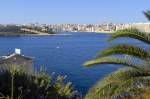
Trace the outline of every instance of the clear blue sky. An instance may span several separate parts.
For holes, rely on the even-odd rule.
[[[92,23],[111,22],[147,22],[147,21],[141,12],[150,9],[150,0],[0,0],[0,23],[27,23],[31,22],[48,23],[46,24],[55,23]]]

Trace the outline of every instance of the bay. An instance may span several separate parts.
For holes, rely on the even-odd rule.
[[[45,66],[47,68],[47,72],[51,75],[54,71],[56,76],[57,75],[67,75],[67,81],[71,81],[76,89],[84,95],[97,81],[103,78],[110,73],[120,68],[120,66],[108,65],[96,66],[92,68],[88,68],[83,66],[83,63],[87,61],[96,57],[97,53],[103,50],[109,46],[114,44],[121,43],[132,43],[141,45],[140,44],[140,43],[134,40],[126,39],[121,39],[117,40],[112,43],[108,43],[108,41],[107,41],[110,36],[110,34],[106,34],[86,33],[67,33],[71,35],[63,35],[43,36],[31,36],[11,37],[0,37],[0,56],[6,55],[12,53],[13,53],[15,48],[19,48],[22,50],[22,54],[26,56],[34,57],[35,69],[39,70],[41,66]]]

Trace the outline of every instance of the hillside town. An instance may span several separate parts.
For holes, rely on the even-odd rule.
[[[36,23],[22,24],[1,24],[0,26],[6,26],[10,25],[9,26],[13,25],[23,27],[39,28],[41,29],[42,30],[39,30],[44,32],[50,30],[54,32],[90,32],[105,33],[112,33],[118,30],[121,30],[131,28],[135,28],[141,31],[142,32],[150,32],[150,23],[144,23],[140,22],[142,23],[110,23],[94,24],[49,24],[51,25],[43,24]]]

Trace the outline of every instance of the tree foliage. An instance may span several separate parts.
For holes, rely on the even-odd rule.
[[[91,88],[85,98],[86,99],[93,99],[92,96],[95,99],[142,99],[148,99],[149,94],[150,90],[150,51],[145,49],[145,48],[140,46],[127,44],[119,44],[108,48],[105,50],[99,53],[99,54],[96,58],[85,63],[84,65],[88,67],[91,67],[95,65],[104,64],[114,64],[126,66],[126,67],[119,70],[109,75],[105,78],[97,83],[93,88]],[[150,43],[150,34],[148,33],[142,32],[136,29],[130,28],[132,29],[128,29],[120,30],[113,34],[112,35],[109,40],[110,42],[116,39],[124,37],[138,40],[144,43],[149,45]],[[150,20],[150,11],[146,11],[148,12],[144,12],[145,16]]]
[[[9,70],[8,69],[2,70],[1,68],[0,73],[0,98],[3,99],[75,99],[76,97],[77,92],[74,89],[71,82],[65,83],[64,84],[65,77],[63,76],[58,76],[56,80],[55,79],[53,76],[50,76],[44,72],[39,72],[31,74],[28,73],[24,70],[19,69],[14,66],[12,66],[13,68]]]

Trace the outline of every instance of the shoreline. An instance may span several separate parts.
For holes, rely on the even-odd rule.
[[[0,34],[0,37],[12,37],[19,36],[17,37],[22,36],[49,36],[62,35],[73,35],[71,34],[64,33],[62,34],[56,34],[58,33],[54,34],[23,34],[19,33],[21,34]]]
[[[115,31],[81,31],[77,32],[75,31],[76,32],[72,31],[72,33],[80,33],[78,32],[82,33],[100,33],[104,34],[104,33],[108,34],[115,33]]]
[[[19,36],[17,37],[22,36],[64,36],[71,35],[77,33],[84,33],[82,34],[86,33],[90,33],[101,34],[111,34],[115,32],[108,32],[104,31],[96,32],[89,32],[84,31],[80,32],[73,32],[67,33],[69,32],[64,33],[66,32],[53,34],[44,33],[42,34],[43,33],[37,34],[24,34],[22,33],[18,34],[20,33],[16,34],[15,33],[13,34],[14,33],[10,34],[0,34],[0,37],[12,37]]]
[[[102,33],[105,34],[103,33],[110,34],[115,33],[115,31],[98,31],[94,33]]]
[[[47,36],[60,35],[72,35],[70,34],[64,33],[66,34],[26,34],[23,36]]]

